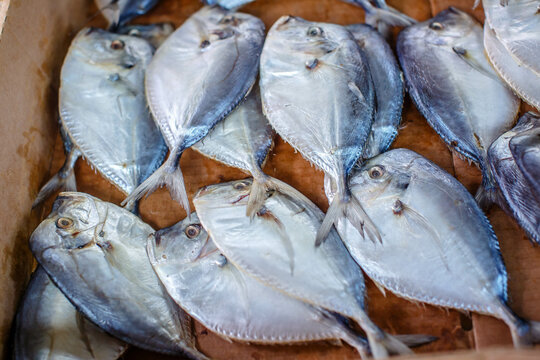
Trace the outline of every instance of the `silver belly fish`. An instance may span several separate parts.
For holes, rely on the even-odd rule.
[[[246,214],[247,200],[252,182],[248,179],[235,182],[209,186],[200,190],[193,201],[202,224],[225,257],[239,269],[254,277],[259,281],[290,296],[325,310],[352,319],[361,326],[367,335],[371,351],[375,357],[383,357],[393,353],[409,353],[407,346],[375,325],[367,315],[364,302],[365,286],[361,270],[347,252],[335,230],[331,230],[326,241],[318,248],[313,246],[317,231],[324,216],[320,210],[307,199],[300,201],[276,192],[266,199],[263,208],[253,220]]]
[[[497,139],[490,147],[488,153],[489,163],[503,198],[500,202],[501,206],[511,213],[518,222],[522,226],[533,241],[540,244],[540,118],[538,114],[528,113],[521,117],[517,125]]]
[[[171,35],[157,51],[148,68],[146,75],[146,92],[149,106],[170,150],[169,158],[154,174],[136,189],[123,203],[128,204],[155,190],[163,184],[167,185],[173,199],[179,202],[189,214],[189,202],[182,174],[178,163],[183,151],[205,137],[212,127],[227,116],[244,98],[254,83],[258,70],[259,56],[264,39],[264,25],[261,20],[248,14],[228,12],[218,7],[210,7],[206,6],[194,14],[179,28]]]
[[[16,317],[14,356],[14,360],[44,360],[51,359],[74,360],[114,360],[120,357],[127,348],[126,344],[108,335],[85,318],[74,307],[56,287],[42,268],[38,266],[31,278]]]
[[[263,173],[262,167],[273,144],[274,133],[262,112],[259,91],[257,86],[241,105],[231,113],[228,117],[215,127],[211,131],[205,138],[192,147],[204,155],[230,166],[238,168],[253,176],[254,180],[251,189],[247,210],[247,214],[252,217],[260,210],[268,193],[272,191],[279,191],[293,197],[298,196],[298,191],[287,184]]]
[[[353,195],[362,201],[368,214],[376,223],[383,239],[382,245],[363,241],[358,232],[346,219],[338,223],[337,228],[350,253],[368,276],[379,285],[406,299],[424,302],[434,305],[487,314],[504,320],[510,327],[516,346],[526,345],[540,340],[540,326],[535,322],[526,322],[513,313],[507,304],[507,274],[499,249],[499,244],[490,224],[468,191],[453,177],[422,156],[406,149],[397,149],[382,154],[368,161],[351,177],[350,184]],[[332,192],[327,181],[327,195],[331,198]]]
[[[85,193],[60,193],[54,204],[52,213],[37,228],[30,238],[30,247],[35,257],[61,291],[87,318],[110,334],[130,344],[153,351],[169,354],[185,354],[197,359],[207,358],[196,350],[189,317],[173,302],[162,287],[149,262],[146,252],[146,242],[154,230],[129,211],[86,194]]]
[[[290,297],[263,284],[238,269],[221,254],[198,220],[197,215],[193,212],[191,219],[187,218],[172,227],[161,230],[148,240],[148,254],[154,269],[170,295],[183,309],[210,330],[228,339],[267,344],[286,344],[320,340],[341,339],[358,349],[362,354],[366,354],[368,346],[366,340],[354,332],[342,321],[322,309]]]
[[[477,194],[477,200],[483,207],[495,199],[496,187],[487,163],[487,150],[493,141],[512,126],[516,118],[520,103],[518,98],[508,89],[489,64],[484,54],[481,25],[469,15],[455,8],[449,8],[431,19],[405,29],[399,35],[397,46],[398,54],[412,98],[420,111],[434,129],[454,152],[479,165],[483,175],[482,185]]]
[[[375,101],[374,89],[367,61],[350,32],[342,26],[331,24],[309,22],[299,18],[289,16],[280,18],[269,31],[261,57],[260,82],[263,110],[270,123],[280,136],[337,183],[340,195],[332,203],[317,235],[316,244],[321,245],[336,219],[347,215],[359,229],[364,229],[372,240],[378,239],[377,231],[365,214],[360,204],[351,198],[347,185],[347,177],[353,166],[362,154],[374,119]]]
[[[375,91],[376,104],[375,117],[362,158],[368,159],[386,151],[390,146],[396,137],[401,119],[404,97],[404,83],[403,76],[396,58],[391,48],[384,38],[369,25],[361,24],[348,25],[347,28],[353,35],[362,50],[368,63]]]
[[[114,29],[127,23],[136,17],[145,14],[155,6],[160,0],[94,0],[98,8],[109,23],[110,28]]]
[[[60,121],[65,145],[69,150],[64,166],[40,191],[34,203],[34,207],[60,188],[65,187],[71,191],[76,190],[73,168],[78,157],[82,155],[92,166],[126,195],[130,193],[162,163],[166,155],[167,148],[147,108],[144,91],[144,79],[146,67],[152,57],[153,47],[146,41],[136,37],[115,34],[93,28],[85,28],[78,33],[71,45],[62,67],[59,100]]]
[[[168,36],[174,32],[173,24],[169,23],[154,23],[156,24],[142,25],[131,25],[123,26],[119,29],[118,29],[117,33],[127,35],[138,37],[145,39],[156,49],[168,38]]]

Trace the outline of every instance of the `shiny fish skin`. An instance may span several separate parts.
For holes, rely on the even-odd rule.
[[[170,149],[169,157],[163,165],[146,181],[133,192],[124,202],[129,204],[162,185],[167,185],[173,199],[181,204],[189,214],[189,201],[178,162],[183,151],[205,137],[212,127],[227,116],[244,98],[254,83],[258,69],[259,57],[264,39],[264,24],[256,17],[246,14],[229,12],[218,7],[205,6],[194,14],[160,46],[148,68],[146,75],[146,93],[150,109]]]
[[[145,14],[155,6],[160,0],[95,0],[96,5],[108,22],[110,27],[114,29],[127,23],[136,17]]]
[[[118,31],[119,34],[128,35],[138,37],[145,39],[156,49],[168,38],[168,36],[174,32],[174,28],[173,24],[169,23],[155,23],[157,24],[141,25],[130,25],[121,27]]]
[[[146,67],[152,56],[153,48],[147,41],[135,37],[110,33],[103,30],[92,28],[84,28],[73,40],[63,64],[61,74],[61,85],[59,93],[59,107],[62,129],[74,145],[66,160],[67,166],[44,186],[34,204],[36,205],[65,183],[65,174],[73,173],[73,167],[79,155],[83,156],[92,166],[127,196],[163,162],[167,148],[147,109],[144,91],[144,79]]]
[[[154,232],[151,227],[126,210],[83,193],[61,193],[55,202],[52,213],[35,230],[30,239],[30,247],[35,257],[58,287],[86,317],[112,335],[130,344],[149,350],[167,354],[185,355],[198,359],[207,359],[196,350],[189,317],[172,301],[163,289],[148,260],[146,249],[147,238]]]
[[[409,349],[394,337],[381,330],[370,320],[364,309],[365,287],[361,270],[347,252],[335,230],[331,230],[326,241],[317,248],[313,246],[316,234],[324,215],[317,207],[306,198],[302,201],[290,198],[278,192],[267,198],[261,211],[253,220],[246,215],[247,199],[252,181],[247,179],[234,182],[208,186],[200,190],[194,200],[199,218],[221,252],[238,268],[265,284],[288,295],[326,310],[352,319],[358,323],[367,334],[371,351],[375,357],[383,357],[391,353],[410,353]]]
[[[521,117],[517,125],[494,142],[489,149],[488,154],[489,163],[504,200],[500,199],[500,205],[513,216],[528,234],[532,241],[540,244],[540,119],[539,114],[527,113]]]
[[[363,352],[367,350],[367,342],[334,317],[322,310],[274,290],[240,271],[221,254],[200,223],[196,214],[192,212],[191,219],[187,218],[172,227],[158,231],[155,236],[148,238],[148,252],[150,260],[158,276],[173,299],[187,312],[212,331],[226,338],[253,343],[282,344],[320,340],[342,339]]]
[[[516,118],[520,103],[518,98],[507,88],[489,64],[484,54],[481,25],[469,15],[457,9],[451,7],[431,19],[405,29],[399,34],[397,46],[398,54],[407,82],[410,94],[415,103],[428,122],[452,150],[477,164],[482,171],[483,177],[482,185],[477,194],[477,201],[485,208],[495,198],[496,188],[486,160],[488,148],[495,139],[511,127]]]
[[[42,268],[38,266],[29,283],[17,315],[15,332],[14,355],[14,360],[46,360],[50,359],[67,360],[114,360],[120,357],[126,349],[127,345],[107,334],[84,318],[55,286]]]
[[[376,104],[375,117],[363,155],[363,159],[368,159],[386,151],[395,139],[401,119],[404,97],[404,79],[397,60],[391,48],[382,35],[381,35],[369,25],[361,24],[348,25],[347,28],[353,35],[362,50],[368,63],[375,91]]]
[[[279,19],[270,29],[262,52],[260,82],[263,110],[270,123],[280,136],[337,183],[340,195],[331,205],[316,238],[317,246],[323,241],[338,217],[349,216],[359,229],[364,228],[371,239],[377,238],[376,230],[369,219],[365,217],[361,205],[351,200],[346,180],[353,166],[361,156],[373,122],[375,106],[374,90],[367,62],[351,33],[344,27],[332,24],[314,23],[295,17],[287,16]]]
[[[350,183],[352,194],[365,204],[365,209],[376,223],[383,238],[382,244],[373,244],[362,240],[355,228],[345,221],[340,221],[337,227],[351,254],[369,277],[381,286],[404,298],[440,306],[487,314],[504,320],[511,329],[516,346],[528,345],[539,340],[540,328],[536,322],[527,323],[515,315],[507,304],[507,273],[500,253],[497,239],[487,219],[467,190],[453,177],[425,158],[407,149],[395,149],[380,155],[368,161],[351,178]],[[327,181],[327,194],[331,199],[332,195]]]

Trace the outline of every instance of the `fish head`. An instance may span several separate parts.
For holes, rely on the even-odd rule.
[[[143,39],[135,36],[123,35],[112,33],[101,29],[90,27],[80,31],[72,43],[69,51],[73,54],[81,54],[80,58],[93,64],[100,65],[104,67],[110,67],[112,71],[116,71],[129,70],[143,62],[146,67],[146,62],[150,60],[154,51],[153,46]]]
[[[336,50],[342,46],[347,42],[356,44],[352,36],[344,27],[333,24],[314,22],[307,21],[301,18],[292,16],[283,16],[273,25],[268,34],[265,44],[265,52],[276,56],[276,61],[282,60],[288,62],[294,61],[298,59],[317,59],[319,62],[330,56]]]
[[[431,19],[413,26],[406,30],[415,32],[415,38],[422,39],[428,43],[436,45],[451,45],[458,42],[472,32],[479,25],[477,21],[465,12],[453,7],[449,7],[449,8],[441,12]]]
[[[194,211],[190,217],[186,217],[185,219],[170,227],[157,231],[153,236],[149,238],[147,246],[149,257],[154,265],[173,261],[176,263],[187,264],[194,263],[217,251],[217,249],[212,240],[201,224],[196,213]]]
[[[207,186],[200,189],[193,200],[196,208],[202,206],[209,208],[221,207],[228,208],[232,206],[247,206],[253,180],[250,178],[241,180]]]
[[[31,236],[30,241],[30,246],[34,254],[41,254],[48,249],[82,249],[94,243],[94,239],[99,236],[100,228],[99,224],[103,224],[106,215],[101,201],[89,195],[75,192],[62,192],[57,198],[54,203],[52,211],[48,217],[38,226]]]
[[[241,38],[259,38],[263,36],[264,26],[261,20],[251,15],[237,12],[228,11],[218,6],[205,6],[190,18],[189,29],[193,36],[184,36],[181,40],[183,48],[207,52],[217,49],[223,46],[231,46],[231,43],[236,43]],[[180,31],[186,31],[185,28]]]
[[[373,158],[365,162],[361,168],[354,173],[350,180],[350,186],[355,195],[358,196],[360,201],[368,202],[383,198],[392,198],[396,196],[401,197],[407,190],[413,176],[412,166],[416,160],[422,158],[419,154],[407,149],[396,149],[384,153]]]

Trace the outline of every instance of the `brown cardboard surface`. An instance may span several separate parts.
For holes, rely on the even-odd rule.
[[[9,124],[0,123],[5,144],[0,159],[0,176],[6,177],[4,170],[9,171],[9,185],[2,188],[2,228],[9,234],[20,234],[0,239],[0,246],[10,252],[2,252],[1,265],[11,266],[11,270],[0,272],[0,289],[13,294],[9,300],[0,298],[0,307],[5,310],[1,323],[0,336],[5,341],[16,300],[26,281],[32,261],[27,249],[27,238],[35,226],[37,219],[29,220],[29,207],[38,187],[45,181],[54,139],[56,138],[51,174],[59,169],[64,159],[61,140],[55,133],[55,107],[58,73],[69,40],[96,9],[90,0],[76,6],[68,1],[48,0],[42,3],[54,3],[47,18],[42,20],[45,27],[66,22],[57,12],[76,13],[71,22],[80,26],[60,29],[48,36],[57,48],[39,48],[28,29],[36,24],[21,16],[24,10],[10,11],[4,35],[31,42],[26,47],[20,41],[13,45],[13,52],[27,52],[34,48],[37,55],[30,58],[34,61],[40,56],[50,67],[46,77],[40,78],[29,72],[13,71],[6,76],[14,83],[23,78],[33,89],[27,89],[19,83],[16,88],[26,91],[10,100],[0,98],[0,106],[16,114],[9,118]],[[419,353],[446,351],[498,345],[508,345],[509,335],[505,325],[488,317],[473,315],[472,319],[458,312],[409,302],[389,293],[385,296],[368,280],[368,303],[370,315],[383,328],[392,333],[420,333],[436,335],[440,340],[417,349]],[[540,252],[532,247],[514,221],[497,208],[493,208],[489,215],[499,238],[510,275],[511,304],[519,314],[538,320],[540,291],[536,285],[540,280]],[[229,343],[196,324],[195,328],[200,348],[205,354],[217,359],[351,359],[359,357],[349,346],[340,347],[324,342],[293,346],[264,346]],[[407,97],[404,108],[402,127],[393,147],[407,147],[425,156],[458,178],[473,194],[481,180],[477,168],[455,158]],[[258,0],[241,10],[262,18],[268,29],[281,15],[295,15],[311,20],[348,24],[363,21],[363,11],[358,7],[336,0]],[[328,205],[323,190],[323,174],[314,168],[277,136],[275,146],[264,168],[265,172],[296,187],[325,211]],[[227,167],[188,149],[182,157],[181,165],[190,199],[200,186],[247,177],[241,171]],[[172,225],[186,216],[184,210],[170,199],[167,189],[160,189],[141,203],[141,217],[156,229]],[[76,167],[76,174],[79,190],[118,204],[124,196],[80,159]],[[196,0],[163,0],[151,13],[136,20],[140,23],[171,21],[177,26],[202,5]],[[451,4],[471,13],[472,0],[395,0],[388,3],[414,18],[424,20]],[[538,352],[515,353],[508,350],[491,350],[485,353],[459,353],[443,357],[450,359],[495,359],[540,357]],[[36,88],[49,92],[50,102],[34,108],[21,105],[32,98]],[[133,348],[127,352],[125,359],[169,359]],[[105,21],[98,17],[90,24],[104,27]],[[4,64],[3,51],[4,44],[0,41],[0,65]],[[9,16],[17,16],[17,26],[9,24]],[[478,19],[484,18],[480,8],[473,12]],[[25,130],[32,122],[40,131]],[[43,214],[50,210],[52,198],[44,207]],[[7,214],[14,214],[17,218],[10,221]],[[24,159],[17,157],[19,147]],[[20,6],[21,0],[11,0]],[[8,89],[2,86],[2,95]]]

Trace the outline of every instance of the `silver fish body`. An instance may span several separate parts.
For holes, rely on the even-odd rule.
[[[364,217],[360,204],[352,204],[346,184],[347,176],[363,152],[374,119],[375,95],[367,61],[350,32],[340,25],[309,22],[299,18],[289,16],[280,18],[269,31],[261,57],[260,86],[264,112],[270,123],[280,136],[337,183],[340,195],[330,207],[316,239],[318,245],[324,240],[336,218],[348,214],[348,210],[355,211],[355,223],[360,229],[366,221],[366,230],[374,232],[369,220]]]
[[[168,160],[153,175],[126,199],[126,203],[130,203],[164,184],[168,186],[171,196],[189,212],[189,202],[178,161],[184,150],[204,138],[214,125],[226,117],[244,98],[254,83],[258,69],[259,56],[264,38],[264,24],[256,17],[241,13],[232,13],[218,7],[205,6],[194,14],[160,46],[148,68],[146,76],[146,92],[149,106],[170,150]]]
[[[129,211],[83,193],[61,193],[54,204],[52,213],[37,228],[30,238],[30,247],[37,260],[69,300],[89,319],[110,334],[130,344],[153,351],[169,354],[186,354],[193,358],[202,359],[207,358],[196,350],[189,317],[166,294],[152,268],[146,253],[146,241],[154,230]]]
[[[174,26],[170,23],[154,23],[156,24],[142,25],[132,25],[122,26],[117,32],[120,34],[128,35],[138,37],[145,39],[156,49],[166,40],[168,36],[174,32]]]
[[[238,269],[221,254],[198,220],[197,215],[193,212],[191,219],[187,218],[172,227],[161,230],[148,240],[148,252],[150,260],[156,273],[173,299],[188,313],[212,331],[226,338],[253,343],[278,344],[285,344],[319,340],[342,339],[364,352],[367,345],[366,341],[333,316],[314,306],[290,297],[263,284]]]
[[[95,0],[96,5],[108,22],[110,27],[114,29],[127,23],[136,17],[145,14],[155,6],[160,0]]]
[[[431,19],[405,29],[399,35],[397,47],[399,57],[412,98],[420,111],[434,129],[449,146],[460,155],[478,164],[483,174],[483,185],[477,195],[477,200],[485,206],[494,196],[496,188],[486,160],[488,148],[495,139],[511,127],[516,118],[520,103],[518,98],[505,85],[490,66],[484,54],[481,25],[469,15],[455,8],[449,8]]]
[[[404,79],[397,60],[391,48],[382,35],[370,26],[363,24],[354,24],[346,27],[353,35],[363,52],[368,63],[375,91],[376,104],[375,117],[362,158],[368,159],[386,151],[390,146],[396,137],[401,119],[404,97]]]
[[[539,340],[539,326],[533,322],[527,323],[515,315],[507,305],[507,274],[499,249],[499,244],[489,222],[467,190],[453,177],[422,156],[406,149],[395,149],[380,155],[368,161],[351,177],[350,184],[353,195],[363,203],[368,214],[376,223],[383,239],[382,245],[363,241],[357,230],[348,221],[339,221],[337,228],[350,253],[368,276],[381,286],[404,298],[440,306],[492,315],[505,321],[511,328],[516,345],[525,345]],[[332,192],[327,181],[327,195],[332,199]]]
[[[56,287],[42,268],[38,266],[31,278],[17,314],[15,331],[14,360],[42,360],[51,359],[74,360],[91,360],[95,359],[114,360],[120,357],[127,347],[125,343],[108,335],[85,318],[75,308]]]
[[[292,297],[328,311],[353,319],[364,329],[367,334],[371,351],[377,357],[385,356],[391,353],[405,353],[411,351],[395,338],[379,329],[369,318],[364,309],[364,299],[365,287],[360,269],[347,252],[336,232],[331,230],[327,240],[317,248],[313,246],[317,231],[323,218],[322,212],[309,200],[299,201],[277,192],[266,199],[263,209],[252,219],[246,215],[247,200],[252,180],[242,180],[235,182],[208,186],[199,191],[194,202],[200,220],[222,254],[239,269],[254,277],[261,282]]]
[[[66,179],[72,176],[75,161],[81,155],[101,174],[126,195],[130,193],[162,163],[166,155],[167,147],[147,108],[144,91],[144,80],[146,67],[152,57],[153,48],[146,40],[131,36],[116,34],[93,28],[84,28],[73,40],[63,64],[61,74],[61,85],[59,93],[59,107],[62,130],[73,146],[68,154],[65,167],[43,187],[35,202],[37,204],[66,183]],[[74,190],[74,184],[68,190]]]
[[[240,7],[244,5],[252,2],[256,0],[203,0],[204,3],[208,5],[218,5],[223,8],[225,9],[232,10]]]
[[[502,207],[509,211],[524,229],[533,241],[540,244],[540,120],[538,114],[528,113],[521,117],[517,125],[512,129],[499,137],[490,147],[488,153],[489,163],[501,193],[504,198]]]

